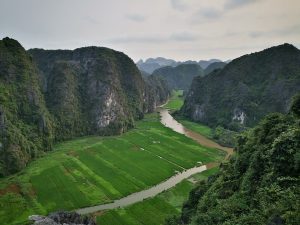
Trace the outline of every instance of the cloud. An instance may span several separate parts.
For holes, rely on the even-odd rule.
[[[197,36],[193,34],[185,32],[181,32],[183,33],[174,33],[168,36],[158,36],[160,35],[152,36],[126,36],[122,37],[114,38],[107,40],[107,42],[112,43],[118,43],[116,44],[125,43],[145,43],[149,44],[154,43],[167,43],[171,41],[172,42],[192,42],[197,40]]]
[[[193,34],[185,32],[181,33],[175,33],[171,35],[169,39],[174,41],[183,42],[189,42],[197,40],[197,36]]]
[[[87,16],[83,17],[84,20],[92,24],[97,25],[101,24],[99,21],[90,16]]]
[[[115,44],[122,43],[159,43],[167,41],[165,38],[157,36],[126,36],[122,37],[114,38],[108,40],[108,42],[113,43],[117,43]]]
[[[179,11],[183,11],[187,9],[187,5],[182,1],[184,0],[171,0],[171,5],[173,8],[174,9]]]
[[[226,0],[224,5],[222,6],[224,7],[217,8],[211,7],[203,8],[197,11],[194,15],[193,22],[197,22],[205,20],[212,20],[219,19],[226,14],[231,10],[237,8],[253,3],[260,1],[263,1],[261,0]]]
[[[297,25],[295,25],[285,28],[281,29],[277,29],[266,31],[254,31],[249,33],[248,36],[252,38],[268,37],[279,36],[299,35],[300,35],[300,24]]]
[[[202,9],[197,12],[198,15],[204,17],[202,18],[211,19],[216,19],[220,18],[223,14],[223,11],[212,8],[204,8],[206,9]]]
[[[262,0],[227,0],[227,1],[224,6],[224,9],[229,10],[241,7],[247,5],[260,1]]]
[[[140,14],[127,14],[125,17],[130,20],[136,22],[144,22],[146,19],[146,17]]]

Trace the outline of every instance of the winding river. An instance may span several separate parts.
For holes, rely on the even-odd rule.
[[[173,187],[177,184],[186,179],[192,175],[202,172],[215,165],[212,163],[210,164],[204,165],[185,170],[154,186],[148,189],[138,192],[129,195],[125,197],[115,201],[111,203],[104,204],[83,208],[76,210],[77,213],[81,214],[85,214],[97,212],[103,210],[113,209],[130,205],[144,200],[145,199],[156,196],[158,194]],[[233,149],[224,147],[201,135],[187,129],[181,124],[172,117],[168,110],[160,107],[158,111],[160,114],[161,118],[160,122],[165,126],[170,128],[176,132],[183,134],[191,138],[200,144],[207,147],[216,148],[223,150],[227,152],[227,157],[232,153]]]

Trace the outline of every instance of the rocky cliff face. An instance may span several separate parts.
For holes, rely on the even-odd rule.
[[[69,212],[59,211],[61,212],[56,212],[49,214],[51,215],[45,216],[33,215],[29,217],[29,220],[33,222],[34,225],[96,225],[96,223],[93,219],[86,216],[82,216],[78,214],[75,212]]]
[[[26,166],[30,159],[39,155],[39,150],[43,149],[44,151],[51,150],[53,135],[53,125],[51,117],[46,107],[44,97],[40,88],[40,81],[37,69],[31,59],[21,45],[13,39],[5,38],[0,43],[0,133],[0,177],[18,171]]]
[[[53,142],[80,136],[93,134],[104,135],[119,134],[134,126],[134,121],[143,117],[144,113],[153,111],[156,106],[167,100],[168,95],[159,80],[145,81],[132,60],[124,54],[107,48],[92,47],[80,48],[73,51],[67,50],[51,50],[33,49],[26,52],[18,42],[5,37],[0,43],[0,130],[1,134],[0,147],[0,177],[21,170],[30,160],[44,151],[51,150]]]
[[[47,106],[59,124],[61,129],[60,136],[56,137],[61,140],[61,132],[65,134],[62,138],[68,138],[75,135],[96,133],[108,135],[109,134],[121,133],[133,126],[134,120],[142,118],[144,112],[146,111],[144,105],[148,103],[144,101],[145,84],[138,70],[135,66],[131,59],[122,53],[105,48],[91,47],[77,49],[73,51],[54,50],[56,51],[35,49],[29,51],[33,58],[37,63],[43,77],[44,83]]]
[[[191,88],[188,94],[181,112],[195,121],[199,121],[213,126],[220,125],[232,129],[238,129],[245,126],[253,126],[265,115],[272,112],[280,112],[285,113],[289,109],[292,96],[300,91],[300,51],[292,45],[286,44],[271,48],[260,52],[246,55],[234,60],[221,70],[215,71],[204,77],[196,77],[193,81]]]
[[[164,80],[159,77],[153,75],[149,75],[151,76],[144,77],[146,84],[146,89],[145,93],[146,93],[144,101],[148,103],[146,107],[147,112],[148,111],[152,111],[157,107],[161,105],[166,102],[170,95],[170,89],[169,89],[167,84]]]

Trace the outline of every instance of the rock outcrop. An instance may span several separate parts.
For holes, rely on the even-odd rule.
[[[300,91],[300,50],[289,44],[285,44],[279,46],[270,48],[260,52],[243,56],[234,60],[220,70],[216,70],[204,77],[197,77],[194,79],[181,111],[182,114],[192,119],[212,126],[216,126],[220,125],[233,130],[254,126],[262,118],[267,114],[273,112],[277,112],[286,113],[290,106],[291,99],[296,93]]]
[[[133,61],[126,55],[108,48],[94,47],[87,47],[74,50],[52,50],[34,49],[27,51],[16,41],[12,39],[6,38],[0,41],[0,177],[19,171],[26,166],[31,159],[40,155],[45,151],[51,150],[54,142],[64,140],[85,135],[106,135],[121,134],[134,126],[134,121],[143,118],[144,113],[153,111],[156,106],[166,101],[169,93],[167,87],[161,80],[149,78],[145,81]]]
[[[96,222],[91,218],[86,216],[82,216],[75,212],[66,212],[62,211],[60,212],[56,212],[52,213],[47,216],[34,215],[30,216],[29,215],[29,220],[33,222],[34,225],[96,225]]]

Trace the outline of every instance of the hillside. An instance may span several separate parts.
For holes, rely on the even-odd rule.
[[[218,59],[211,59],[209,60],[201,60],[198,62],[201,67],[201,68],[205,69],[210,65],[213,63],[220,62],[222,61]]]
[[[214,63],[222,63],[222,61],[217,59],[204,60],[200,60],[199,62],[193,60],[181,61],[176,61],[172,59],[167,59],[162,57],[158,57],[156,58],[149,58],[144,61],[145,60],[139,60],[136,64],[140,71],[143,71],[149,74],[151,74],[156,70],[160,68],[168,66],[175,67],[182,64],[197,64],[201,66],[201,68],[205,69],[210,65]]]
[[[205,76],[206,75],[214,71],[215,70],[219,69],[223,69],[226,65],[226,63],[224,62],[216,62],[212,63],[208,66],[207,67],[204,71]]]
[[[43,77],[47,105],[60,125],[61,130],[58,138],[63,137],[67,138],[84,134],[95,134],[93,133],[106,134],[121,133],[129,128],[133,126],[133,121],[142,117],[144,110],[143,94],[145,87],[143,80],[139,72],[131,60],[125,55],[106,48],[89,47],[73,50],[75,51],[61,50],[44,50],[34,49],[29,51],[33,58],[37,63]],[[70,131],[75,133],[66,134]]]
[[[194,77],[199,76],[203,76],[204,73],[201,67],[197,64],[181,64],[181,65],[174,67],[169,66],[165,67],[163,67],[154,71],[152,75],[155,76],[160,77],[166,81],[170,89],[177,89],[188,90],[191,84]]]
[[[144,61],[143,60],[139,60],[136,64],[137,66],[140,70],[145,72],[149,74],[152,74],[156,69],[167,66],[176,66],[177,64],[177,62],[175,60],[163,58],[164,57],[158,57],[156,58],[149,58]]]
[[[173,218],[169,220],[169,225],[186,224],[201,224],[212,225],[239,224],[248,225],[252,224],[287,225],[295,225],[299,224],[300,218],[300,197],[299,186],[300,162],[299,158],[300,148],[300,94],[294,101],[291,111],[287,116],[279,113],[270,114],[265,118],[253,129],[241,135],[238,139],[238,144],[235,150],[235,155],[231,158],[230,162],[222,165],[219,173],[215,176],[209,178],[208,181],[199,183],[198,187],[191,191],[189,199],[183,206],[181,216],[177,218]]]
[[[224,69],[212,72],[209,76],[195,78],[187,95],[184,105],[181,110],[181,113],[195,121],[199,121],[212,126],[220,125],[237,131],[241,127],[255,126],[266,114],[273,112],[279,112],[283,113],[287,112],[290,106],[291,97],[300,91],[300,51],[292,45],[285,44],[270,48],[263,51],[243,56],[234,60],[227,65]]]
[[[0,133],[0,177],[19,171],[27,165],[31,158],[39,156],[41,150],[46,151],[50,150],[53,142],[54,128],[54,124],[45,103],[45,100],[40,87],[40,81],[37,69],[29,56],[21,45],[16,41],[5,37],[0,43]]]
[[[0,41],[0,119],[1,134],[0,169],[0,177],[19,171],[26,166],[31,159],[40,156],[43,152],[51,150],[54,142],[86,135],[107,135],[123,133],[134,126],[134,121],[143,118],[144,113],[153,111],[155,107],[166,101],[169,92],[163,82],[158,79],[153,79],[151,83],[144,81],[139,71],[132,60],[124,54],[107,48],[93,47],[80,48],[73,51],[67,50],[51,50],[33,49],[26,52],[18,42],[12,39],[6,38]]]

